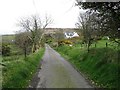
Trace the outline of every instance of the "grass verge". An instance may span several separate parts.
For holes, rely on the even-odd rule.
[[[91,83],[98,87],[107,88],[115,88],[119,89],[120,88],[119,84],[120,86],[119,80],[120,82],[120,64],[118,62],[118,56],[119,56],[118,54],[119,50],[115,50],[111,48],[91,48],[89,53],[88,54],[85,48],[81,48],[77,46],[77,47],[62,46],[55,49],[64,57],[68,59],[66,60],[69,60],[77,69],[88,77],[91,81]]]
[[[20,60],[14,60],[16,61],[12,62],[11,63],[12,59],[9,64],[8,62],[4,68],[3,66],[3,88],[26,88],[28,85],[30,81],[30,80],[33,76],[36,71],[38,66],[40,63],[40,61],[44,53],[44,48],[41,48],[39,51],[30,55],[24,60],[24,58],[22,57],[18,59]]]

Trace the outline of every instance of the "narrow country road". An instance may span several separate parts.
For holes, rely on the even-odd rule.
[[[75,70],[70,63],[65,60],[55,51],[48,45],[45,45],[46,49],[43,59],[41,69],[38,73],[38,76],[36,77],[40,78],[40,79],[37,84],[36,88],[92,88],[91,84],[90,86],[89,83],[81,76],[83,75],[79,75],[81,74]]]

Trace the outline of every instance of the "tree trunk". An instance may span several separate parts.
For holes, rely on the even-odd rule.
[[[88,45],[87,50],[89,54],[90,43],[90,39],[88,42]]]
[[[24,55],[26,59],[27,56],[27,52],[26,45],[24,49]]]
[[[88,50],[87,50],[89,54],[89,44],[88,46]]]
[[[25,40],[24,45],[24,55],[25,59],[27,55],[27,44],[26,46],[27,42]]]
[[[96,47],[96,42],[95,44],[95,49]]]
[[[34,53],[34,51],[35,45],[33,43],[32,48],[32,53]]]
[[[108,47],[108,43],[106,41],[106,47]]]

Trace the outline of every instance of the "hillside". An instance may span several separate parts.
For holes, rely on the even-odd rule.
[[[60,31],[61,32],[75,32],[73,31],[79,32],[79,30],[75,28],[46,28],[44,31],[45,34],[48,34],[53,33],[53,34]]]

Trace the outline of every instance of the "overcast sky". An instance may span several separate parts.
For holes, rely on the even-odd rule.
[[[77,23],[77,19],[79,12],[82,12],[82,10],[80,10],[76,5],[76,7],[74,6],[75,0],[0,0],[0,34],[9,34],[14,33],[14,32],[19,30],[19,27],[16,26],[16,24],[20,18],[29,16],[33,15],[37,13],[38,14],[42,17],[46,16],[44,15],[46,14],[50,15],[54,21],[54,22],[51,27],[56,28],[74,28],[75,26],[76,21]]]

